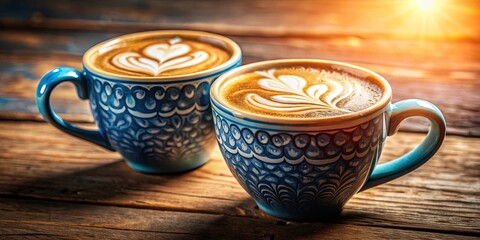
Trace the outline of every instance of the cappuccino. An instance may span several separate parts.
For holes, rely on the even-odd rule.
[[[191,39],[185,39],[179,36],[170,36],[172,37],[157,38],[139,39],[132,42],[126,42],[122,44],[115,45],[99,53],[93,60],[93,64],[98,68],[110,73],[127,76],[151,77],[174,76],[200,72],[220,65],[228,61],[231,56],[226,50],[212,44]]]
[[[382,98],[382,89],[374,83],[345,72],[311,67],[287,67],[283,68],[275,68],[241,74],[227,81],[220,93],[220,97],[237,109],[261,115],[295,118],[328,117],[342,115],[363,110],[377,103]]]

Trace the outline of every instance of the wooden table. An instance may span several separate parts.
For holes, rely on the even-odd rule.
[[[86,0],[74,2],[0,0],[0,239],[25,238],[69,239],[76,238],[151,239],[469,239],[480,238],[480,25],[479,1],[458,1],[450,10],[458,11],[440,36],[428,29],[420,35],[409,32],[416,25],[396,19],[395,10],[402,8],[394,1],[289,1],[257,0],[232,2],[222,1],[96,1]],[[244,63],[281,58],[319,58],[350,62],[377,71],[389,80],[394,90],[394,101],[410,98],[422,98],[437,104],[447,117],[448,135],[442,148],[428,163],[409,175],[356,195],[346,206],[341,216],[329,221],[313,223],[290,222],[271,217],[262,212],[231,175],[219,152],[203,167],[185,174],[156,176],[137,173],[128,167],[117,153],[112,153],[60,132],[42,120],[36,109],[34,95],[39,78],[50,69],[62,65],[80,68],[82,53],[97,42],[126,33],[154,29],[189,29],[209,31],[229,36],[241,45],[244,53]],[[421,119],[411,119],[402,126],[401,132],[388,140],[381,161],[387,161],[406,153],[422,140],[429,125]],[[81,125],[93,126],[87,102],[78,100],[71,84],[64,84],[54,92],[54,107],[64,118]]]

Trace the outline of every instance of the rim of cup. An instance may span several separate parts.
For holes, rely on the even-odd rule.
[[[218,73],[235,65],[241,58],[241,50],[238,44],[227,37],[211,33],[199,31],[181,30],[156,30],[154,31],[150,31],[134,33],[119,36],[99,43],[88,49],[83,56],[83,66],[90,72],[113,79],[129,81],[154,81],[183,80],[201,78]],[[130,76],[112,73],[101,69],[94,65],[93,62],[95,56],[104,52],[108,51],[119,44],[137,41],[141,39],[149,39],[159,37],[180,37],[210,44],[220,47],[230,53],[230,57],[229,60],[217,66],[199,72],[169,76]]]
[[[228,71],[215,80],[211,87],[210,92],[211,100],[214,108],[220,109],[238,119],[241,119],[270,124],[277,124],[281,125],[290,124],[314,124],[318,126],[327,126],[327,128],[344,127],[345,124],[352,126],[356,125],[374,118],[383,113],[393,97],[391,87],[387,80],[377,73],[365,68],[351,64],[336,61],[316,59],[278,59],[253,63],[242,66]],[[382,89],[382,95],[378,102],[367,108],[359,111],[335,116],[323,117],[291,118],[285,117],[263,115],[239,109],[234,107],[219,96],[224,84],[229,80],[242,74],[260,70],[283,67],[294,67],[292,66],[307,67],[324,66],[327,65],[331,68],[337,70],[337,69],[357,76],[361,74],[360,78],[365,79],[374,83]]]

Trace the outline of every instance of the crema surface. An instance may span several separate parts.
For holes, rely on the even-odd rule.
[[[93,61],[95,66],[107,72],[128,76],[152,77],[159,76],[170,76],[181,75],[203,71],[220,65],[228,61],[230,57],[229,53],[223,49],[208,43],[177,37],[162,39],[147,39],[124,43],[114,46],[108,51],[98,54]]]
[[[382,89],[372,82],[358,78],[347,73],[321,69],[297,67],[272,69],[247,73],[233,78],[226,81],[219,96],[235,108],[255,114],[293,118],[327,117],[347,114],[365,109],[379,101],[382,96]]]

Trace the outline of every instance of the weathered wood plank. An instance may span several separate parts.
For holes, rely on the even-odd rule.
[[[323,39],[314,39],[294,37],[243,37],[226,34],[241,45],[245,53],[252,58],[270,59],[290,57],[295,58],[304,57],[337,58],[347,61],[369,63],[394,67],[414,68],[414,70],[433,70],[437,72],[443,69],[450,70],[478,71],[478,62],[480,58],[478,41],[448,41],[450,40],[424,42],[415,40],[385,39],[379,39],[351,36],[338,37],[334,36]],[[80,56],[90,47],[102,41],[122,35],[122,32],[106,32],[51,30],[24,30],[2,29],[0,33],[0,51],[5,52],[38,54],[64,54]],[[470,80],[475,79],[475,75],[461,74],[452,74],[452,79]],[[422,72],[415,72],[403,73],[403,76],[419,77],[426,74]],[[402,76],[402,72],[397,69],[396,75]],[[285,51],[277,51],[281,48]]]
[[[431,36],[438,38],[478,38],[480,15],[479,1],[473,0],[462,0],[440,8],[441,15],[435,17],[435,25],[424,27],[420,24],[428,13],[422,12],[414,5],[416,1],[391,1],[373,0],[361,1],[349,0],[345,1],[307,0],[300,3],[293,1],[255,0],[225,2],[184,0],[180,1],[125,1],[121,3],[110,1],[101,2],[90,0],[80,2],[74,1],[28,1],[2,0],[0,4],[0,26],[13,28],[24,27],[38,27],[81,30],[88,29],[103,31],[141,31],[155,29],[189,29],[206,30],[233,35],[266,36],[307,36],[311,37],[339,35],[351,35],[393,37],[423,38]],[[441,32],[436,29],[441,27]]]
[[[130,169],[117,154],[103,150],[92,145],[61,133],[45,123],[25,122],[9,122],[1,121],[0,126],[0,195],[11,197],[21,196],[31,198],[164,210],[227,215],[271,219],[258,209],[253,202],[231,175],[217,150],[213,155],[211,161],[204,166],[194,171],[179,175],[152,176],[138,173]],[[480,139],[448,136],[444,145],[436,156],[421,168],[405,177],[356,195],[347,205],[343,214],[355,216],[340,219],[342,223],[393,228],[403,228],[474,235],[480,234],[478,223],[480,216],[480,184],[478,180],[480,169]],[[400,156],[417,144],[423,136],[422,134],[400,133],[388,141],[382,157],[382,161]]]
[[[359,38],[308,39],[298,38],[267,38],[233,37],[243,47],[245,63],[278,58],[321,58],[354,63],[374,70],[385,76],[391,83],[394,89],[394,101],[410,98],[419,98],[431,101],[439,106],[443,110],[447,120],[449,133],[470,136],[480,136],[480,94],[480,81],[475,81],[480,75],[480,54],[480,45],[470,42],[434,42],[424,46],[413,41],[363,39]],[[40,119],[34,105],[34,93],[38,79],[49,70],[57,66],[63,65],[81,68],[81,54],[91,45],[117,35],[91,32],[23,31],[5,31],[0,41],[0,119]],[[76,121],[92,121],[87,103],[78,101],[71,86],[63,86],[54,93],[58,101],[54,101],[57,111]],[[424,131],[429,127],[425,121],[414,119],[407,122],[401,130]]]
[[[133,231],[115,229],[80,226],[73,225],[57,224],[51,224],[47,222],[40,223],[36,222],[32,223],[19,221],[0,221],[0,239],[80,239],[168,239],[192,239],[196,238],[188,234],[178,234],[166,232]]]
[[[17,237],[64,238],[139,239],[150,238],[173,239],[298,239],[363,239],[403,239],[413,237],[417,239],[473,239],[474,237],[435,232],[417,231],[410,229],[401,229],[354,225],[342,223],[346,220],[334,219],[327,222],[307,223],[287,222],[275,219],[264,219],[237,217],[212,214],[164,211],[120,207],[38,201],[0,198],[0,237]],[[361,217],[353,213],[344,215],[342,219],[356,218]]]

